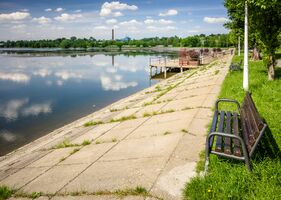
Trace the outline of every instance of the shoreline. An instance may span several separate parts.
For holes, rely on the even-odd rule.
[[[72,129],[77,128],[84,125],[86,122],[90,121],[93,116],[98,115],[105,112],[109,112],[110,108],[120,104],[125,101],[129,99],[134,98],[133,97],[146,92],[152,89],[153,88],[157,87],[157,85],[167,82],[172,78],[178,74],[176,74],[166,79],[164,79],[155,84],[143,89],[139,91],[114,102],[92,113],[79,118],[78,119],[64,125],[52,131],[45,134],[45,135],[38,138],[14,150],[2,156],[0,156],[0,165],[1,167],[1,162],[7,158],[12,156],[15,154],[20,153],[24,153],[28,152],[33,151],[37,149],[46,144],[42,144],[43,140],[48,140],[48,141],[59,134],[66,135]],[[29,148],[35,144],[35,145],[39,145],[30,149]]]
[[[80,194],[80,198],[94,197],[97,192],[110,192],[116,198],[114,191],[119,190],[133,189],[140,186],[151,196],[165,199],[178,200],[181,196],[181,190],[187,181],[196,174],[195,167],[206,140],[207,124],[211,121],[212,108],[217,98],[222,83],[228,71],[232,56],[228,54],[209,64],[196,69],[177,74],[154,85],[113,103],[100,110],[55,130],[47,135],[36,140],[5,156],[0,163],[0,183],[14,189],[18,189],[20,194],[28,195],[35,192],[40,193],[43,199],[48,193],[56,198],[63,194],[67,199],[72,192],[86,191]],[[85,127],[84,123],[92,120],[94,126]]]

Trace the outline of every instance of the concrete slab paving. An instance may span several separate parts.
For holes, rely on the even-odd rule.
[[[0,185],[4,185],[8,186],[12,188],[20,188],[37,177],[38,176],[42,174],[48,169],[50,169],[47,167],[38,167],[34,168],[24,168],[20,170],[16,173],[10,176],[9,176],[0,182]]]
[[[35,191],[37,192],[41,192],[47,194],[54,194],[58,191],[64,186],[72,179],[85,169],[88,165],[86,164],[79,164],[77,165],[62,165],[56,166],[51,169],[25,186],[22,189],[24,192],[31,193]]]
[[[94,162],[113,146],[116,143],[111,142],[111,143],[94,144],[90,144],[90,145],[84,147],[80,150],[74,154],[68,157],[63,161],[59,163],[59,165],[84,164],[89,164]]]
[[[174,121],[163,123],[154,124],[144,125],[140,127],[131,134],[129,135],[127,139],[133,139],[146,137],[150,138],[151,137],[157,136],[161,136],[178,133],[182,132],[183,129],[187,130],[188,128],[189,123],[191,122],[192,118],[185,118],[187,119],[183,119]],[[171,122],[173,123],[173,126],[171,126]]]
[[[90,141],[94,140],[99,137],[103,134],[104,134],[111,129],[119,124],[119,122],[114,122],[116,123],[109,123],[97,125],[92,127],[92,129],[87,132],[79,137],[71,141],[71,143],[77,144],[81,144],[84,140],[88,140]]]
[[[65,157],[69,156],[70,152],[76,147],[70,147],[68,148],[54,149],[54,150],[40,159],[28,166],[31,167],[50,167],[55,165],[60,162],[61,159]]]
[[[170,135],[151,137],[147,138],[131,139],[121,141],[118,145],[100,159],[102,161],[108,161],[128,159],[142,158],[153,157],[168,156],[173,150],[177,144],[182,135],[180,134],[168,134]],[[130,149],[130,151],[127,150]]]
[[[150,158],[130,159],[123,160],[107,161],[103,162],[101,161],[97,162],[80,175],[73,181],[60,191],[62,193],[74,191],[86,191],[90,192],[107,191],[114,191],[118,189],[130,188],[134,188],[140,186],[148,189],[151,188],[153,183],[157,177],[160,172],[163,165],[167,160],[167,157],[154,157]]]
[[[180,111],[168,113],[157,115],[153,116],[146,121],[143,125],[144,126],[149,125],[153,125],[157,124],[159,125],[162,123],[173,123],[179,120],[188,120],[193,118],[197,111],[196,109],[188,109],[186,110]],[[165,110],[169,110],[165,107],[164,106]]]
[[[195,118],[191,123],[189,127],[188,128],[189,133],[191,133],[197,135],[206,136],[207,132],[207,126],[211,123],[211,119],[197,119]]]
[[[197,96],[185,99],[176,100],[168,103],[165,107],[167,109],[181,110],[188,107],[188,108],[192,108],[201,106],[203,102],[206,98],[208,96],[204,95],[200,95],[202,96]]]

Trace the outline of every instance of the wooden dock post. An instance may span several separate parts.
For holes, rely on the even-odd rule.
[[[182,65],[180,69],[181,73],[183,73],[183,69]]]
[[[167,70],[165,65],[164,70],[164,77],[166,80],[167,74]]]

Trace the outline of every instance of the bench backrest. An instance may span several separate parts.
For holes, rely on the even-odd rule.
[[[248,151],[251,151],[257,139],[262,132],[262,130],[264,127],[264,123],[257,110],[250,93],[246,91],[246,95],[245,97],[240,111],[241,117],[241,125],[242,129],[243,137],[248,148]]]

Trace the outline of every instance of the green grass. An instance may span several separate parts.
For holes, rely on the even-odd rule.
[[[275,81],[267,81],[267,70],[262,61],[249,62],[249,90],[252,92],[252,96],[258,110],[270,128],[266,132],[259,145],[252,159],[253,168],[253,172],[248,172],[243,162],[220,158],[214,155],[211,155],[208,174],[205,176],[197,176],[187,183],[183,193],[184,199],[273,199],[281,199],[281,157],[280,153],[281,141],[281,119],[280,115],[281,107],[281,73],[280,69],[275,72],[277,76]],[[229,98],[236,99],[241,103],[244,96],[244,92],[242,87],[243,71],[235,71],[228,74],[224,82],[219,96]],[[203,153],[197,167],[198,171],[202,170],[204,165],[204,153]],[[224,104],[222,106],[223,109],[232,110],[236,107]],[[243,57],[234,56],[233,62],[239,62]]]
[[[172,133],[168,131],[166,131],[166,133],[165,131],[163,135],[168,135]]]
[[[80,144],[78,144],[70,143],[68,139],[65,139],[63,142],[59,143],[54,147],[55,149],[64,148],[72,147],[85,146],[91,144],[91,141],[89,140],[85,140]]]
[[[80,145],[78,144],[73,144],[68,141],[70,140],[65,139],[64,141],[60,143],[55,146],[56,149],[63,148],[71,147],[78,146]]]
[[[90,145],[91,143],[91,141],[89,140],[85,140],[80,144],[83,146]]]
[[[101,121],[89,121],[90,122],[86,122],[84,125],[85,127],[99,125],[99,124],[103,124],[103,122]]]
[[[12,189],[6,186],[0,186],[0,200],[2,200],[10,198],[14,192]]]
[[[134,115],[130,115],[128,116],[124,116],[120,118],[116,119],[111,119],[110,121],[111,123],[116,122],[120,122],[130,120],[136,119],[136,116]]]
[[[81,150],[79,149],[81,148],[74,148],[70,153],[70,155],[72,155]]]

